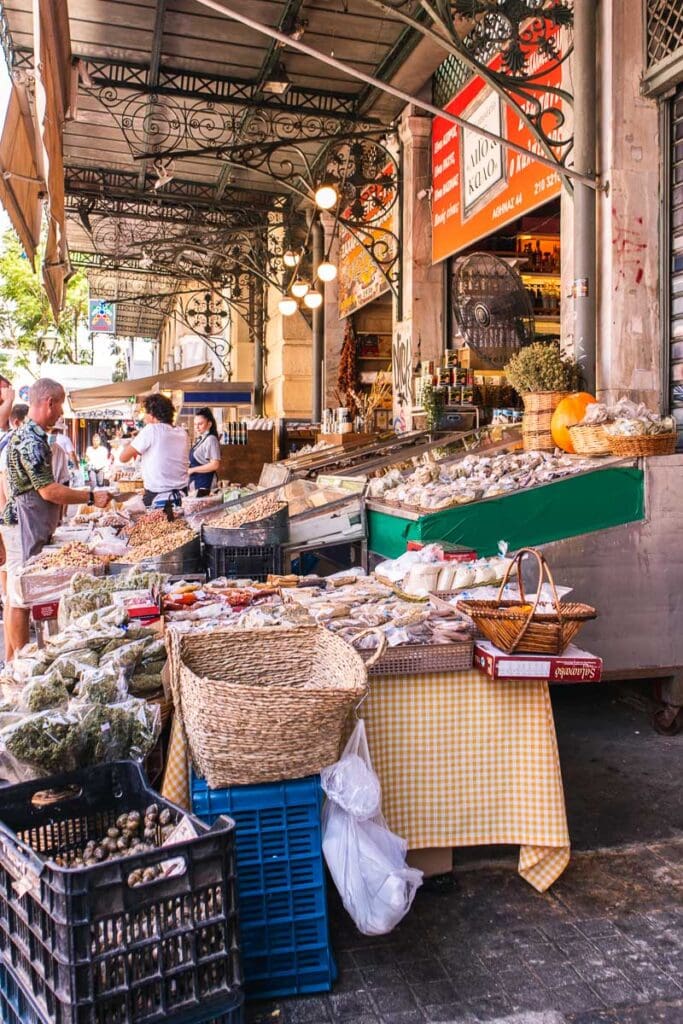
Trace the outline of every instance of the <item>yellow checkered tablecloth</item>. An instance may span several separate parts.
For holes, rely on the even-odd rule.
[[[370,679],[370,692],[360,711],[366,722],[371,757],[382,784],[382,810],[391,828],[407,840],[409,849],[500,844],[520,844],[519,874],[541,892],[558,878],[569,862],[570,846],[556,738],[547,682],[535,681],[495,681],[474,669],[456,672]]]
[[[360,710],[366,721],[371,756],[382,785],[382,810],[391,828],[407,840],[409,849],[504,844],[521,845],[518,873],[541,892],[548,888],[561,874],[569,862],[570,846],[558,753],[548,685],[540,681],[493,681],[476,669],[449,673],[371,678],[369,694]],[[185,737],[175,715],[162,792],[165,797],[189,808],[189,780]]]

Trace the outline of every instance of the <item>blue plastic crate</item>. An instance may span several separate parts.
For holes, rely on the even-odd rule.
[[[219,814],[229,814],[236,822],[235,841],[242,955],[247,995],[262,998],[328,991],[336,977],[336,968],[330,947],[320,816],[323,796],[318,776],[270,784],[239,786],[213,790],[193,774],[191,786],[193,812],[210,825]]]
[[[0,1021],[4,1024],[50,1024],[51,1020],[50,1016],[39,1012],[22,985],[6,962],[0,959]],[[244,998],[242,993],[236,993],[227,1003],[222,999],[217,1006],[215,1000],[205,1008],[201,1008],[191,1014],[183,1015],[173,1014],[168,1017],[169,1024],[244,1024]],[[106,1018],[103,1013],[103,1024]]]

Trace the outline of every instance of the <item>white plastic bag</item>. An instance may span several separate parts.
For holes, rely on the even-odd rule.
[[[371,765],[364,722],[359,720],[339,761],[321,772],[321,784],[328,798],[323,811],[323,852],[330,872],[347,910],[361,933],[368,935],[386,934],[396,926],[409,910],[417,890],[422,883],[422,872],[406,865],[407,842],[389,830],[381,813],[381,790],[379,780]]]

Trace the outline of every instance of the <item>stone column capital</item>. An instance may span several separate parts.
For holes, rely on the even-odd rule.
[[[399,138],[404,146],[409,144],[422,147],[428,145],[431,139],[432,117],[429,115],[418,115],[411,113],[409,108],[401,117],[399,124]]]

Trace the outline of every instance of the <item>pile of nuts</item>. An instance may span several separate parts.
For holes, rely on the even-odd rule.
[[[26,566],[26,572],[43,572],[63,568],[76,568],[91,569],[95,565],[103,563],[107,560],[96,554],[85,544],[81,542],[70,542],[54,551],[42,554]]]
[[[116,820],[115,824],[107,829],[107,834],[98,840],[90,839],[81,853],[73,851],[55,856],[54,863],[61,867],[74,868],[91,867],[103,862],[146,853],[164,844],[176,827],[170,809],[161,809],[155,802],[145,809],[144,816],[138,811],[123,812]],[[128,883],[131,887],[152,881],[164,873],[161,863],[149,867],[132,871],[128,877]]]
[[[138,522],[131,532],[129,538],[129,546],[125,553],[114,561],[124,563],[136,563],[145,559],[157,557],[167,553],[183,545],[192,539],[196,535],[184,521],[177,519],[170,523],[162,513],[162,519],[157,519],[146,516]]]
[[[275,514],[285,507],[286,503],[272,496],[262,496],[250,502],[243,507],[231,512],[227,512],[218,518],[210,521],[208,525],[218,528],[234,528],[258,521]]]

